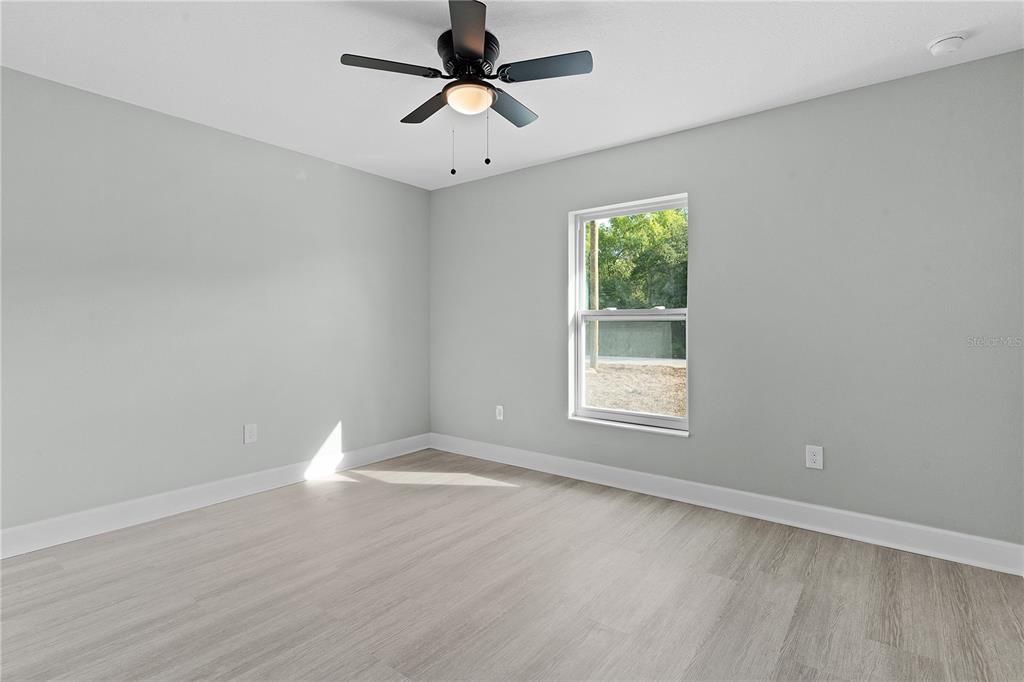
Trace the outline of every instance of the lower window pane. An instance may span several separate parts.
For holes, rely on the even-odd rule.
[[[675,417],[687,416],[686,321],[589,321],[585,324],[584,391],[585,407],[609,409]]]

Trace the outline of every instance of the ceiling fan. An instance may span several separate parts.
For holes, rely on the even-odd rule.
[[[439,36],[437,46],[444,70],[349,54],[342,55],[341,63],[345,65],[453,81],[402,119],[402,123],[421,123],[447,105],[459,113],[473,115],[492,109],[518,127],[524,127],[538,118],[536,114],[505,91],[486,82],[497,79],[503,83],[514,83],[590,73],[593,67],[592,54],[587,50],[505,64],[495,68],[499,53],[499,40],[485,28],[486,6],[477,0],[448,0],[452,27]]]

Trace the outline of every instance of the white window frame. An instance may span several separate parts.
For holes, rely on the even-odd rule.
[[[587,321],[616,321],[635,320],[660,321],[687,321],[687,309],[587,310],[585,235],[585,224],[590,221],[664,210],[688,208],[688,194],[683,193],[575,211],[568,213],[568,228],[569,390],[569,419],[604,422],[613,425],[639,427],[684,435],[689,432],[689,381],[686,382],[687,417],[678,417],[585,406],[585,341],[584,326]],[[689,379],[689,357],[687,367]]]

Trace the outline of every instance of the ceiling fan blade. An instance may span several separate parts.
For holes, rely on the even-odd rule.
[[[589,51],[584,50],[576,52],[522,61],[503,65],[498,70],[498,78],[504,82],[521,82],[575,75],[586,74],[591,72],[593,68],[593,58]]]
[[[497,96],[491,108],[516,126],[521,128],[535,121],[539,116],[505,91],[496,88]]]
[[[443,92],[439,92],[415,109],[401,120],[402,123],[421,123],[445,106],[446,102]]]
[[[361,56],[349,54],[343,54],[340,62],[344,65],[420,76],[430,78],[439,78],[442,74],[438,69]]]
[[[486,7],[483,3],[476,0],[449,0],[453,42],[456,53],[464,58],[471,59],[482,59],[484,55]]]

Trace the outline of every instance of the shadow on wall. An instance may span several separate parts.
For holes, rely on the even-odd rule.
[[[362,468],[348,475],[338,472],[345,467],[342,439],[342,423],[340,420],[323,442],[315,456],[311,460],[304,474],[305,481],[329,481],[351,483],[368,480],[374,482],[402,485],[441,485],[499,487],[518,488],[516,484],[501,481],[465,472],[450,472],[411,470],[387,470]]]

